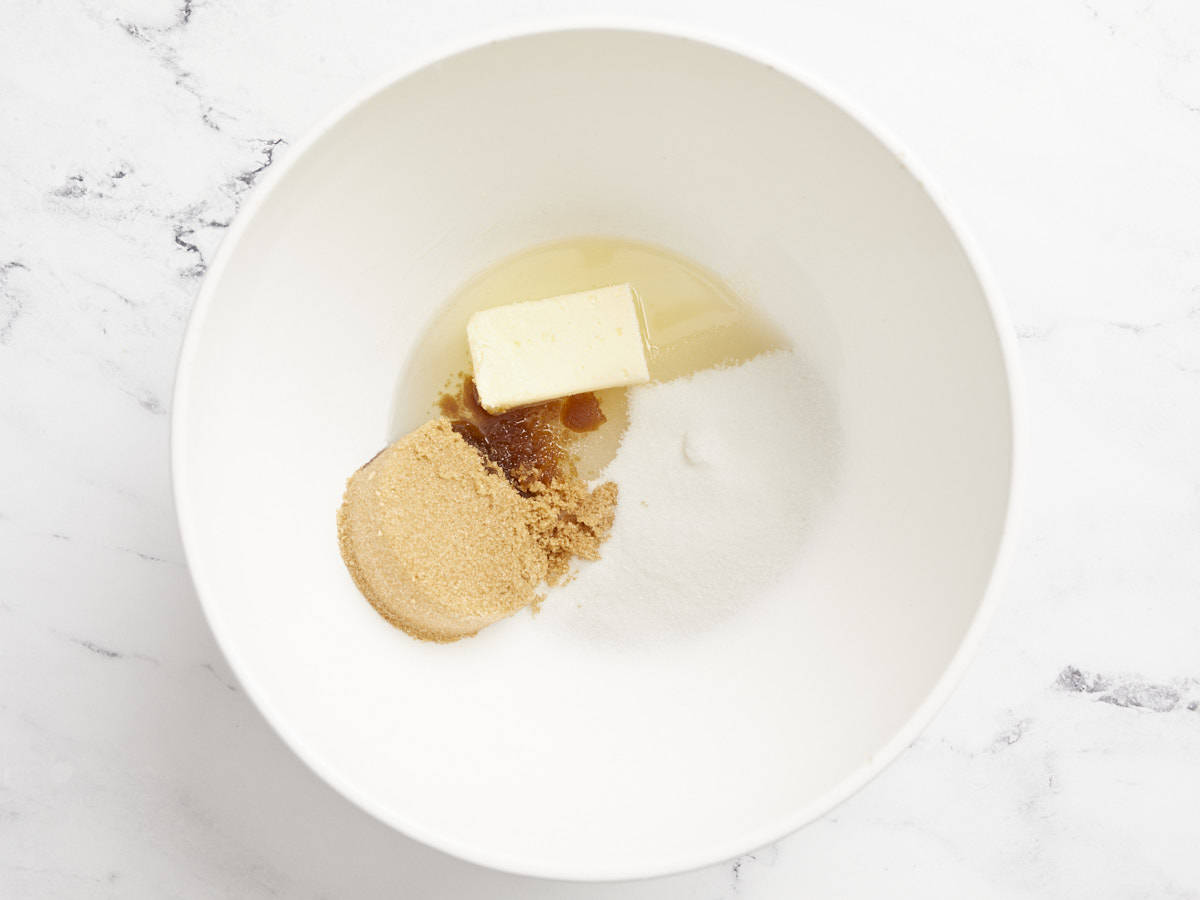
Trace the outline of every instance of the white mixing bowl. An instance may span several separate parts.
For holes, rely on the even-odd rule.
[[[699,867],[754,849],[812,821],[866,782],[911,741],[949,692],[978,636],[1006,528],[1014,470],[1013,351],[963,237],[897,152],[843,108],[781,68],[693,39],[637,31],[582,29],[525,35],[473,47],[415,69],[362,97],[277,164],[228,235],[196,306],[181,360],[174,406],[173,465],[179,520],[193,576],[213,630],[248,693],[296,753],[345,796],[407,835],[477,863],[515,872],[572,879],[627,879]],[[357,593],[338,556],[334,518],[346,477],[386,443],[397,379],[426,321],[463,280],[503,257],[545,241],[594,234],[639,239],[672,249],[709,267],[783,326],[824,386],[841,431],[835,497],[797,546],[795,571],[776,590],[705,633],[621,647],[608,640],[592,645],[523,613],[456,645],[420,644],[385,623]]]

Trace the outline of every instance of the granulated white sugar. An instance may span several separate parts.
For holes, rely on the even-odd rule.
[[[558,627],[592,638],[611,638],[626,644],[701,631],[735,613],[795,565],[802,554],[805,534],[831,494],[836,438],[828,392],[793,353],[776,350],[734,367],[707,370],[687,378],[630,389],[630,422],[616,457],[603,474],[621,487],[615,524],[601,562],[582,566],[574,582],[557,592],[542,613]]]

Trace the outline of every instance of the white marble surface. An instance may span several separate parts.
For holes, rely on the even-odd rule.
[[[1006,3],[819,3],[485,0],[260,0],[7,0],[0,9],[0,760],[0,897],[762,898],[769,897],[1200,897],[1200,5],[1193,0],[1016,0]],[[758,853],[703,871],[636,885],[565,885],[500,875],[451,859],[397,835],[342,800],[294,758],[241,694],[204,623],[181,556],[168,487],[168,415],[174,360],[199,278],[255,178],[322,114],[365,81],[443,44],[483,31],[603,9],[642,13],[760,45],[821,75],[874,112],[930,168],[978,235],[1015,319],[1028,385],[1027,511],[1000,610],[968,677],[931,728],[881,778],[818,823]]]

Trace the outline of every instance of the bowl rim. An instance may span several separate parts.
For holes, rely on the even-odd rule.
[[[441,42],[374,79],[319,119],[253,189],[237,213],[203,279],[187,322],[174,379],[169,449],[172,492],[183,551],[203,614],[228,664],[256,708],[295,755],[322,780],[367,814],[414,840],[462,860],[510,874],[577,882],[612,882],[668,876],[719,864],[776,842],[820,818],[863,788],[916,740],[961,681],[997,605],[998,586],[1010,565],[1024,482],[1024,388],[1018,362],[1017,339],[993,275],[964,220],[902,141],[866,108],[821,77],[752,43],[682,23],[637,17],[555,17],[535,25],[514,25],[473,31],[469,36]],[[1008,497],[1001,530],[986,587],[959,646],[941,675],[910,717],[870,759],[815,800],[725,841],[718,848],[678,854],[655,861],[554,865],[495,852],[441,835],[378,805],[317,758],[265,698],[246,666],[226,638],[220,618],[205,599],[207,576],[190,522],[190,501],[182,486],[185,471],[184,452],[193,365],[211,304],[233,251],[261,206],[307,151],[345,118],[395,84],[427,68],[491,44],[521,38],[574,32],[619,32],[680,39],[731,53],[775,70],[802,85],[843,112],[883,145],[918,183],[950,228],[981,288],[1000,351],[1007,396],[1011,438]]]

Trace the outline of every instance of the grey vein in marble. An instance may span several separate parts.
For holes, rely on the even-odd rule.
[[[1151,682],[1131,675],[1111,676],[1086,672],[1070,665],[1060,672],[1055,685],[1061,690],[1084,695],[1095,695],[1097,701],[1119,707],[1165,713],[1180,709],[1195,711],[1200,704],[1200,679],[1182,678],[1170,683]]]
[[[12,331],[24,308],[24,300],[14,283],[16,273],[28,271],[28,267],[19,261],[11,260],[0,265],[0,334],[0,344],[7,344],[11,338]]]
[[[210,202],[204,201],[187,207],[172,216],[173,238],[175,245],[193,257],[195,262],[179,271],[182,277],[189,278],[198,278],[206,272],[208,263],[205,253],[191,238],[201,229],[224,230],[231,224],[232,218],[240,208],[245,194],[256,182],[259,176],[274,163],[277,149],[288,142],[282,137],[269,138],[252,138],[249,143],[257,151],[259,158],[257,162],[246,169],[235,174],[219,188],[230,208],[222,218],[213,218]]]
[[[220,115],[204,97],[195,83],[195,77],[181,65],[177,50],[171,43],[171,39],[191,22],[193,11],[193,0],[184,0],[173,22],[165,26],[141,24],[119,18],[114,20],[115,24],[138,43],[147,47],[162,66],[173,77],[175,85],[190,95],[200,108],[201,121],[215,132],[221,129],[215,118]]]

